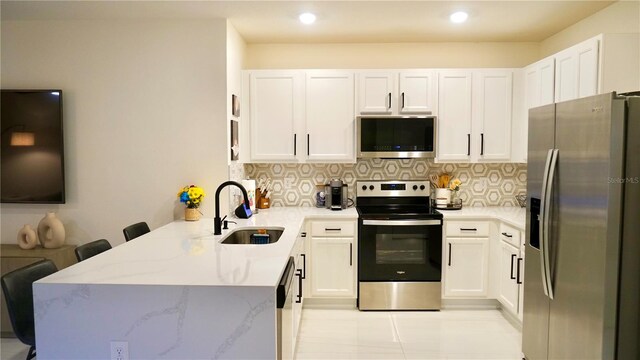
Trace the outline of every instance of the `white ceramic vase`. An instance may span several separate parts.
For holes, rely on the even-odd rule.
[[[38,240],[36,232],[29,224],[25,224],[19,231],[17,237],[17,243],[19,247],[26,250],[35,248],[38,244]]]
[[[38,234],[39,240],[43,247],[48,248],[57,248],[61,247],[64,243],[65,239],[65,231],[64,226],[61,221],[57,218],[53,212],[48,212],[43,219],[39,222],[38,227]]]

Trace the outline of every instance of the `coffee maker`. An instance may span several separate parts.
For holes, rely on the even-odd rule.
[[[341,210],[347,208],[347,203],[348,185],[343,183],[343,181],[339,179],[331,179],[330,183],[325,186],[325,207],[334,210]]]

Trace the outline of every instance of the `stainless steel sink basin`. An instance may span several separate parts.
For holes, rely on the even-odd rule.
[[[252,244],[250,245],[269,244],[274,243],[278,241],[285,229],[281,227],[251,227],[249,228],[242,228],[234,230],[223,238],[221,242],[223,244]],[[265,230],[268,237],[263,234],[259,234],[259,230]]]

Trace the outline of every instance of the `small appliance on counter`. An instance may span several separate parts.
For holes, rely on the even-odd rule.
[[[331,179],[330,183],[325,186],[325,207],[334,210],[339,210],[346,209],[348,204],[348,185],[343,183],[343,181],[339,179]]]

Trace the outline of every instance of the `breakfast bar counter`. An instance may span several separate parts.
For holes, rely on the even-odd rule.
[[[333,212],[325,209],[309,208],[273,208],[261,211],[249,219],[228,219],[238,222],[218,236],[213,235],[213,218],[194,222],[176,221],[34,283],[34,306],[38,357],[42,359],[109,359],[111,341],[127,341],[130,358],[190,359],[209,358],[273,358],[275,354],[275,290],[305,219],[357,219],[355,208]],[[220,244],[228,233],[239,227],[282,227],[285,231],[276,243],[260,245]]]

